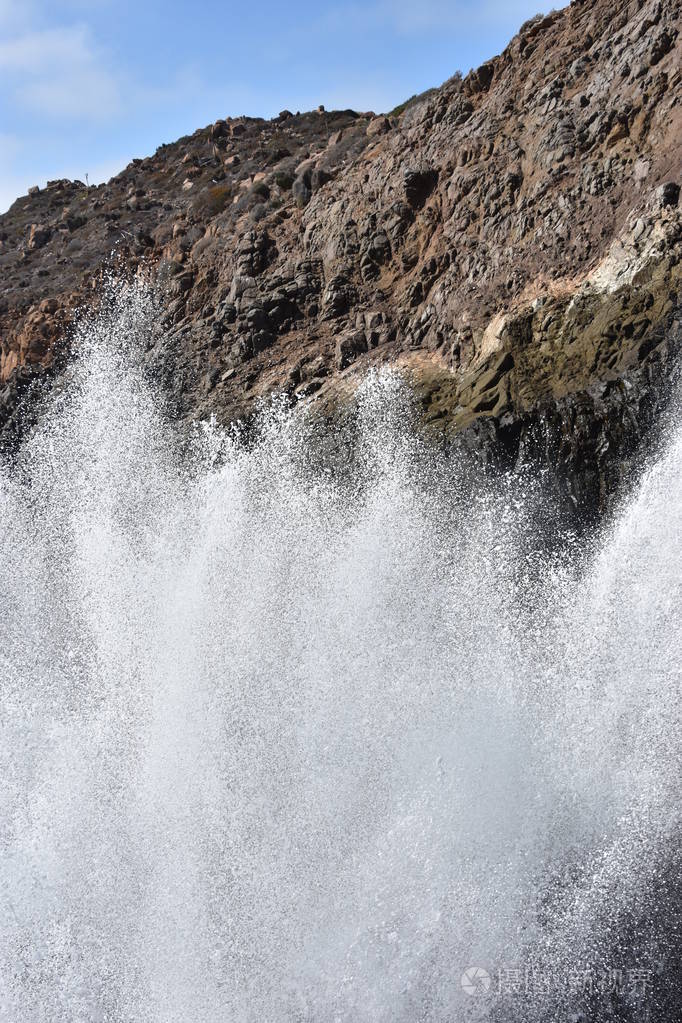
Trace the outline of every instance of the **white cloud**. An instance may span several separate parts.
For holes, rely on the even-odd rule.
[[[3,91],[0,101],[13,116],[14,135],[0,133],[0,213],[4,211],[33,185],[44,186],[48,178],[69,177],[84,178],[87,171],[92,184],[108,179],[128,162],[126,158],[111,160],[103,167],[94,167],[89,160],[64,160],[63,146],[58,147],[62,156],[52,155],[51,132],[56,128],[62,137],[68,137],[69,126],[90,122],[104,124],[124,111],[131,87],[124,74],[113,68],[107,54],[98,47],[90,29],[84,24],[46,25],[45,18],[50,12],[43,0],[0,0],[0,75]],[[73,7],[83,7],[81,0],[62,0]],[[89,0],[89,4],[100,4],[109,0]]]
[[[14,102],[43,115],[79,119],[100,119],[115,115],[123,109],[121,78],[107,68],[92,39],[90,32],[84,25],[71,26],[22,33],[0,43],[0,69],[6,72]]]
[[[81,64],[91,63],[93,57],[87,31],[83,25],[64,28],[59,28],[30,32],[0,43],[0,67],[12,71],[24,72],[30,74],[39,74],[63,68],[65,62]]]
[[[33,185],[43,187],[47,179],[66,177],[84,180],[87,172],[91,184],[107,180],[126,166],[132,156],[145,154],[132,153],[95,164],[82,148],[83,126],[88,133],[92,123],[100,129],[133,107],[164,108],[203,94],[201,76],[197,69],[180,69],[160,88],[141,87],[130,73],[111,64],[110,55],[101,49],[89,27],[84,24],[45,25],[46,5],[42,0],[0,0],[0,79],[2,83],[0,105],[13,114],[7,125],[16,125],[14,137],[0,132],[0,214]],[[112,0],[60,0],[60,10],[63,16],[65,6],[75,9],[109,4]],[[68,139],[70,129],[79,140],[72,159],[64,153],[64,138]],[[95,144],[99,159],[106,154],[106,147]],[[54,153],[51,141],[56,130],[59,142]]]

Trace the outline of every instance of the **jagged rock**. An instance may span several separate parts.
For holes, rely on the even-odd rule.
[[[489,89],[495,74],[495,65],[492,60],[480,66],[478,69],[471,71],[464,83],[464,87],[469,95],[486,91]]]
[[[16,402],[26,379],[60,374],[69,347],[56,345],[76,307],[93,297],[92,282],[115,251],[122,267],[144,260],[169,288],[164,342],[147,357],[167,383],[180,417],[215,415],[224,422],[248,413],[259,396],[281,388],[329,410],[370,365],[393,359],[412,377],[428,433],[449,448],[461,443],[493,465],[535,456],[561,471],[567,504],[604,507],[641,438],[650,430],[674,372],[680,328],[681,218],[680,78],[682,13],[679,4],[648,0],[612,5],[603,0],[577,1],[561,11],[530,20],[499,57],[412,100],[388,116],[337,111],[220,120],[130,166],[108,184],[95,189],[61,179],[18,201],[0,220],[0,387],[0,429],[16,430]],[[39,311],[41,299],[58,303]]]

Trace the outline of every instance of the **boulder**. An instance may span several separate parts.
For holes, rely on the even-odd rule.
[[[40,249],[48,243],[52,235],[52,230],[48,225],[34,223],[30,227],[29,237],[27,247],[30,250]]]
[[[366,131],[368,137],[372,137],[384,134],[391,130],[391,124],[387,117],[383,116],[372,118],[368,123]]]

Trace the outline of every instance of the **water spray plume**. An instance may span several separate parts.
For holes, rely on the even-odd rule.
[[[556,989],[505,1002],[497,978],[504,963],[554,977],[592,966],[650,967],[666,958],[666,929],[653,921],[651,898],[672,898],[661,879],[675,870],[679,838],[682,496],[682,433],[677,431],[618,519],[588,550],[547,553],[536,530],[541,492],[518,476],[474,487],[467,470],[433,452],[409,429],[410,395],[400,378],[387,370],[370,376],[358,394],[353,462],[337,473],[316,450],[314,418],[276,403],[263,410],[248,443],[214,426],[197,431],[191,444],[169,422],[137,367],[135,349],[152,329],[153,303],[140,284],[115,291],[99,316],[84,322],[71,380],[0,480],[1,845],[0,1020],[15,1023],[193,1023],[323,1021],[382,1023],[555,1018]]]

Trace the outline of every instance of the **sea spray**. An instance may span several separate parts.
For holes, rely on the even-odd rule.
[[[610,1008],[645,1014],[666,981],[671,889],[679,831],[682,436],[678,431],[617,520],[591,549],[548,554],[536,529],[543,495],[521,475],[484,483],[429,449],[410,428],[410,393],[396,374],[372,374],[358,392],[352,464],[339,471],[320,452],[315,418],[273,400],[244,439],[211,426],[195,430],[190,442],[171,422],[144,377],[135,351],[152,330],[154,304],[141,285],[115,289],[101,313],[84,321],[68,385],[49,407],[0,483],[1,850],[0,1019],[17,1023],[217,1023],[221,1021],[447,1021],[473,1018],[537,1020],[581,1006],[600,1020]]]

